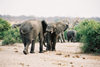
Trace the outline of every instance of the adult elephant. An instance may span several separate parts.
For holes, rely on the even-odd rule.
[[[24,22],[21,24],[20,30],[20,34],[22,38],[23,44],[24,42],[24,48],[23,52],[24,54],[28,54],[28,48],[31,43],[31,48],[30,53],[34,53],[35,42],[38,35],[39,37],[40,48],[39,46],[40,50],[39,52],[42,53],[43,51],[43,44],[44,38],[44,34],[46,31],[46,29],[47,25],[45,21],[40,22],[40,21],[33,20],[29,20]]]
[[[68,28],[68,24],[67,24],[60,22],[55,22],[57,23],[52,23],[48,24],[46,31],[47,31],[47,50],[51,50],[54,51],[55,50],[56,42],[57,39],[60,33],[61,33]]]
[[[75,30],[68,30],[67,32],[67,36],[68,42],[71,41],[71,42],[75,42],[76,32]]]

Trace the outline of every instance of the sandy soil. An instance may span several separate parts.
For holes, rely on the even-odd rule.
[[[24,55],[23,52],[23,44],[15,43],[17,44],[15,44],[12,46],[0,46],[0,67],[100,67],[100,56],[96,56],[88,54],[82,54],[82,53],[79,47],[83,44],[77,43],[57,43],[56,50],[57,51],[50,51],[42,53],[39,53],[39,43],[36,43],[35,46],[35,53],[33,54]],[[45,51],[45,46],[44,49]]]

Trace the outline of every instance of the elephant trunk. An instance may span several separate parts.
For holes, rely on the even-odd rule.
[[[21,33],[24,34],[29,33],[25,31],[26,30],[21,30]]]

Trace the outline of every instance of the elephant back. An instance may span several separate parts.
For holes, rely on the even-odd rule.
[[[20,29],[22,34],[26,34],[31,32],[33,29],[36,33],[40,33],[39,32],[42,27],[41,23],[39,21],[35,21],[29,20],[30,21],[26,21],[22,23]],[[37,31],[37,29],[38,29],[38,30]]]

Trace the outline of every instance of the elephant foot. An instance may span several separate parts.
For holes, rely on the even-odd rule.
[[[43,53],[43,51],[39,51],[39,53]]]
[[[54,49],[52,49],[52,51],[57,51]]]
[[[46,51],[50,51],[50,49],[46,49]]]
[[[36,53],[34,51],[30,51],[30,53]]]
[[[47,48],[46,51],[49,51]]]
[[[24,50],[23,52],[26,56],[28,53],[28,51]]]

